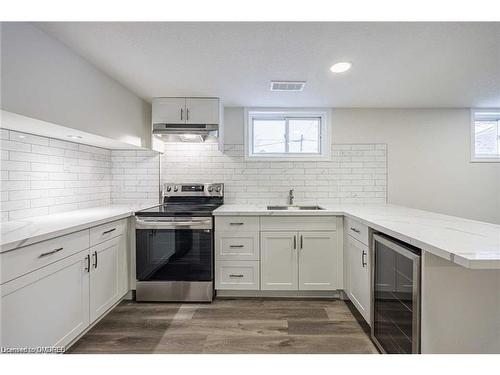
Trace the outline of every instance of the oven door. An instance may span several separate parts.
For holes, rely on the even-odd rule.
[[[156,217],[152,218],[136,217],[136,275],[137,281],[213,281],[213,262],[212,217],[185,218],[179,217]]]

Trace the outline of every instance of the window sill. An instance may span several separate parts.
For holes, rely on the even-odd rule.
[[[500,163],[500,156],[496,157],[472,157],[470,161],[472,163]]]
[[[327,154],[322,155],[306,156],[285,156],[281,155],[277,156],[253,156],[245,155],[245,161],[250,162],[254,161],[259,162],[265,161],[267,162],[271,161],[280,162],[306,162],[323,161],[327,161],[331,160],[331,156]]]

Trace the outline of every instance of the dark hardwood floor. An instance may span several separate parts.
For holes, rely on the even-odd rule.
[[[120,304],[77,342],[70,348],[69,353],[295,353],[379,353],[346,304],[340,300],[251,299],[216,299],[212,304],[139,303],[125,301]]]

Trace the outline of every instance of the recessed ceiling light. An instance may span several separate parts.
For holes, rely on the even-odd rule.
[[[342,73],[347,71],[352,67],[352,63],[348,62],[339,62],[334,64],[330,67],[330,71],[334,73]]]
[[[66,136],[72,139],[80,139],[83,137],[76,135],[68,135]]]

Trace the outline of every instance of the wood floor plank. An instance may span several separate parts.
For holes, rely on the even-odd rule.
[[[359,324],[355,321],[316,321],[318,320],[310,321],[300,321],[288,320],[288,333],[291,335],[321,335],[325,336],[340,335],[356,335],[360,337],[364,337],[366,336]]]
[[[283,307],[281,308],[267,308],[249,309],[241,310],[233,308],[223,308],[203,309],[197,310],[193,316],[193,320],[197,319],[201,319],[205,320],[210,319],[241,320],[267,320],[290,319],[328,319],[328,316],[323,308],[304,308],[296,309]]]
[[[209,336],[216,335],[245,335],[249,336],[262,335],[266,335],[275,336],[288,334],[288,322],[285,320],[260,320],[256,321],[248,320],[234,320],[212,319],[202,320],[198,318],[193,320],[186,320],[172,321],[166,331],[166,335],[188,333],[197,333]]]
[[[376,353],[376,350],[366,338],[356,337],[336,337],[314,336],[259,336],[255,337],[241,336],[209,336],[206,341],[203,353],[221,354],[226,353],[285,354],[365,354]]]

